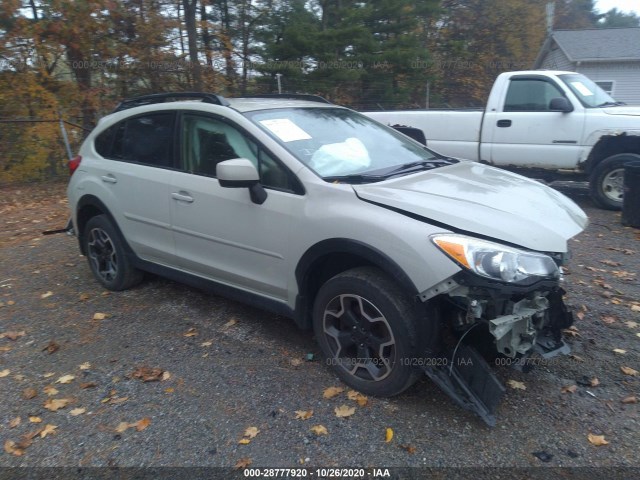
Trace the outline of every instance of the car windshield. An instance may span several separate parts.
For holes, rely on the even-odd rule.
[[[433,168],[451,162],[392,129],[386,127],[356,112],[342,108],[288,108],[248,112],[246,115],[307,166],[325,180],[334,180],[340,177],[358,177],[363,181],[383,180],[386,176],[414,172],[418,169]]]
[[[580,74],[564,74],[559,76],[561,79],[586,108],[594,108],[608,106],[614,106],[622,104],[622,102],[617,102],[594,82],[588,78]]]

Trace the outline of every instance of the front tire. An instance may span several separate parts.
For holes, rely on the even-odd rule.
[[[611,156],[598,163],[592,173],[590,180],[590,193],[593,200],[599,207],[609,210],[620,210],[622,207],[624,183],[624,165],[631,161],[640,160],[640,155],[629,153],[624,153]]]
[[[369,267],[360,267],[339,274],[327,281],[320,289],[314,302],[313,317],[314,333],[328,363],[345,383],[354,389],[369,395],[380,396],[392,396],[400,393],[415,383],[420,373],[411,360],[417,356],[419,341],[417,334],[420,308],[416,303],[379,270]]]
[[[120,234],[106,215],[98,215],[91,218],[86,224],[83,237],[84,247],[90,268],[96,279],[108,290],[117,291],[125,290],[139,283],[142,279],[143,273],[134,267],[125,253],[124,244]]]

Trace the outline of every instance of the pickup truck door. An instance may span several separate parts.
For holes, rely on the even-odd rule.
[[[581,143],[585,118],[582,107],[574,104],[574,111],[567,113],[549,110],[550,99],[561,97],[568,97],[562,87],[546,76],[522,75],[511,77],[505,85],[500,98],[504,99],[501,104],[489,105],[483,121],[482,140],[482,158],[498,166],[536,167],[549,168],[576,168],[582,148]]]

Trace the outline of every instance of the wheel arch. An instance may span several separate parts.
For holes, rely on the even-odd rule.
[[[629,135],[624,133],[619,135],[605,135],[601,137],[591,150],[585,165],[585,173],[590,175],[600,161],[617,154],[628,153],[640,154],[640,135]]]
[[[385,253],[371,246],[357,240],[342,238],[334,238],[321,241],[308,249],[303,255],[296,266],[295,275],[298,288],[298,295],[296,300],[295,317],[296,322],[300,328],[311,329],[311,314],[315,297],[319,289],[327,280],[340,273],[353,268],[364,266],[370,266],[378,268],[395,281],[412,296],[418,296],[418,290],[416,286],[400,266]]]
[[[125,251],[129,254],[133,253],[121,231],[118,224],[108,208],[99,198],[91,194],[87,194],[80,198],[77,204],[76,211],[76,223],[75,227],[82,255],[86,255],[83,239],[84,239],[84,230],[87,223],[91,218],[102,214],[106,215],[116,229],[118,233],[123,240]]]

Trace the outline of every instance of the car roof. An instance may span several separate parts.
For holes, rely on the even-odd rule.
[[[281,98],[259,98],[243,97],[235,98],[225,97],[231,107],[240,112],[248,112],[258,110],[282,108],[334,108],[338,106],[330,103],[326,103],[315,101]]]

